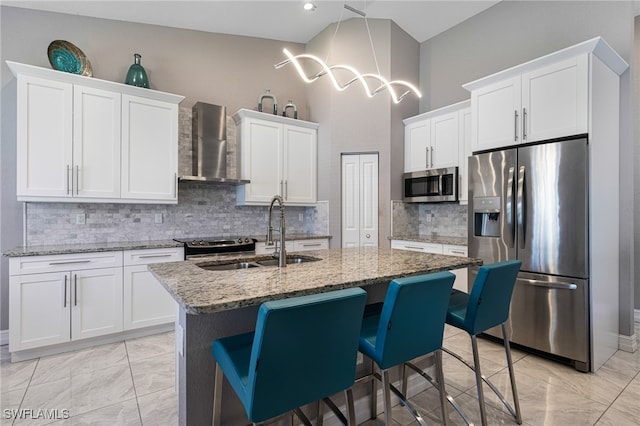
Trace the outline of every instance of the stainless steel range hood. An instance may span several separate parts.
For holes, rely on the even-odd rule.
[[[242,180],[228,175],[227,158],[226,119],[226,107],[201,102],[197,102],[192,109],[192,175],[179,177],[181,181],[192,181],[218,183],[237,184],[249,183],[249,180]]]

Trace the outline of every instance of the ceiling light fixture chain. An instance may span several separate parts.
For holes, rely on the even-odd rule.
[[[402,80],[397,80],[389,81],[381,76],[370,30],[365,12],[356,9],[344,3],[342,11],[331,42],[329,51],[327,55],[327,59],[323,61],[316,56],[308,54],[293,55],[286,48],[282,50],[287,59],[274,65],[274,69],[279,69],[288,64],[292,63],[300,76],[306,83],[311,83],[323,76],[327,75],[335,89],[339,91],[343,91],[356,81],[360,82],[367,97],[371,98],[382,91],[386,89],[389,93],[394,103],[398,103],[407,95],[412,92],[419,98],[422,96],[419,90],[412,84]],[[362,74],[352,66],[346,65],[335,65],[331,66],[327,65],[328,59],[335,39],[342,20],[344,9],[349,10],[363,17],[370,43],[376,68],[377,74],[366,73]],[[302,59],[309,60],[317,63],[322,70],[312,75],[307,75],[299,61]],[[348,71],[354,76],[344,84],[339,84],[332,70],[339,70]],[[379,86],[372,91],[367,83],[366,79],[371,79],[379,81]],[[398,97],[393,86],[403,86],[406,90]]]

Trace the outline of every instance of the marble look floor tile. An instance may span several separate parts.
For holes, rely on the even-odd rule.
[[[0,425],[8,425],[12,423],[12,418],[16,416],[10,415],[7,417],[7,410],[18,410],[25,394],[27,388],[19,389],[0,393]]]
[[[478,351],[481,361],[487,360],[505,367],[507,366],[506,356],[503,343],[483,338],[477,338],[478,347]],[[467,333],[463,333],[451,337],[443,342],[444,347],[455,352],[464,357],[467,361],[472,362],[473,358],[471,339]],[[515,349],[511,348],[512,361],[514,362],[525,357],[528,353]]]
[[[125,341],[128,355],[130,361],[134,361],[163,354],[175,352],[175,332],[166,332],[164,333],[154,335]]]
[[[463,363],[448,353],[443,352],[443,366],[445,382],[447,389],[450,394],[455,394],[456,390],[464,392],[476,386],[475,373]],[[505,368],[505,367],[485,359],[481,359],[481,371],[485,376],[489,376]]]
[[[138,402],[143,425],[166,426],[174,426],[178,424],[178,406],[177,395],[172,387],[158,392],[142,396],[138,398]]]
[[[640,373],[635,377],[618,397],[600,420],[599,423],[604,424],[609,424],[622,425],[627,424],[640,425]]]
[[[136,395],[139,396],[159,391],[168,388],[173,388],[175,384],[175,358],[173,353],[166,353],[160,355],[130,362]]]
[[[25,388],[29,385],[39,360],[30,360],[21,362],[1,364],[0,367],[0,389],[3,393],[12,390]]]
[[[41,409],[56,409],[60,410],[67,409],[72,417],[94,410],[135,398],[133,383],[129,366],[125,364],[72,376],[68,378],[36,385],[32,385],[28,388],[21,408],[34,410]],[[15,424],[43,424],[40,422],[34,422],[24,421]]]
[[[475,393],[468,392],[455,397],[455,401],[461,409],[465,416],[472,422],[477,425],[481,424],[480,412],[478,402]],[[508,424],[515,424],[514,419],[508,413],[491,406],[487,406],[487,420],[489,425]],[[465,422],[459,414],[449,404],[448,409],[449,424],[453,426],[466,426]],[[430,415],[440,419],[440,406],[432,408]]]
[[[71,417],[69,419],[57,421],[52,424],[59,426],[112,426],[116,425],[121,426],[133,426],[142,425],[137,403],[136,398],[126,401],[91,411],[86,413]]]
[[[460,329],[447,324],[445,324],[444,333],[444,339],[463,333],[465,334],[467,333]]]
[[[8,363],[11,362],[11,358],[8,345],[3,345],[1,346],[0,347],[0,364]]]
[[[33,377],[32,384],[40,384],[53,381],[70,378],[76,375],[85,374],[89,372],[117,365],[127,365],[127,359],[125,345],[121,342],[84,349],[41,358],[39,362]]]

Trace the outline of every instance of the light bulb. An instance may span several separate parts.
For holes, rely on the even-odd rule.
[[[312,2],[308,1],[304,3],[303,8],[306,11],[314,11],[316,8],[317,6]]]

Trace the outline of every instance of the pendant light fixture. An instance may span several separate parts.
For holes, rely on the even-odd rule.
[[[408,82],[403,80],[396,80],[390,81],[381,76],[369,27],[365,12],[356,9],[346,4],[343,4],[344,8],[363,17],[372,51],[373,58],[376,66],[377,74],[369,73],[362,74],[358,70],[351,66],[343,64],[329,66],[327,62],[314,55],[308,54],[293,55],[286,47],[283,51],[287,59],[274,65],[274,69],[279,69],[291,62],[304,82],[311,83],[317,80],[322,76],[327,75],[335,89],[342,92],[356,82],[360,83],[367,97],[371,98],[382,91],[387,90],[391,97],[393,102],[397,104],[406,96],[413,92],[418,98],[422,97],[421,92],[415,86]],[[314,74],[308,75],[304,70],[300,60],[308,60],[316,63],[322,69]],[[339,82],[334,73],[335,70],[339,70],[346,71],[352,74],[351,78],[345,82]],[[343,9],[335,30],[331,44],[332,46],[342,21],[344,11]],[[401,88],[401,93],[399,96],[395,88]],[[369,85],[369,81],[374,83],[373,89]]]

